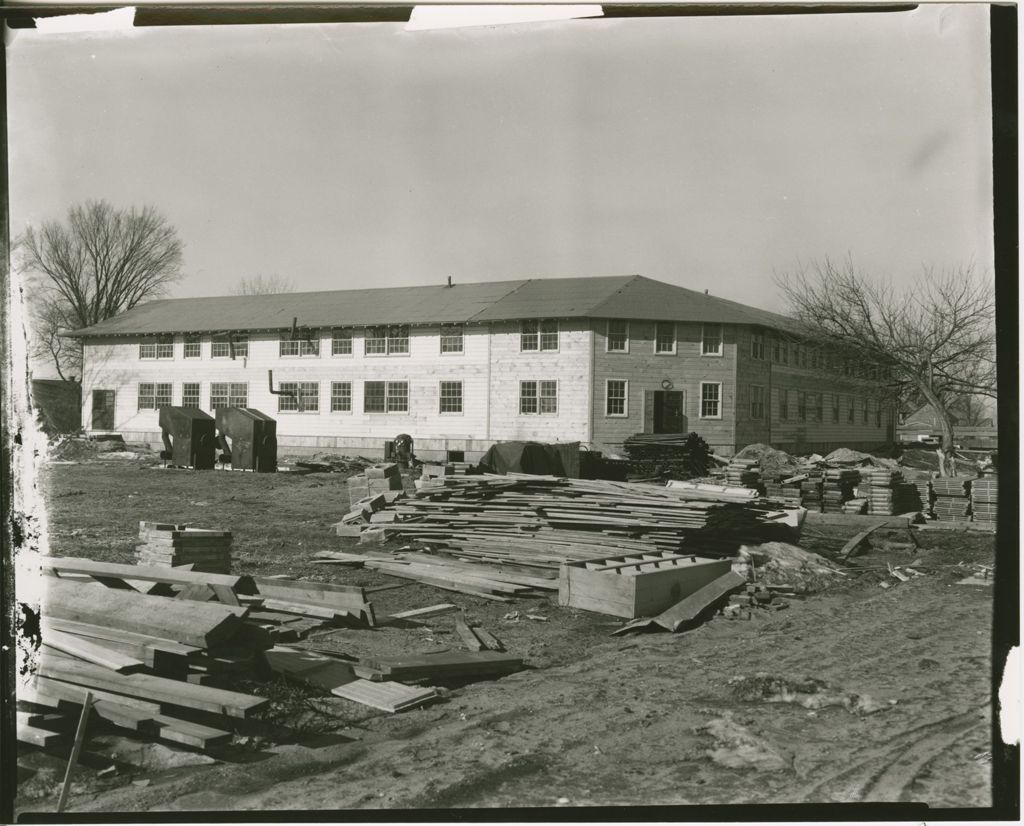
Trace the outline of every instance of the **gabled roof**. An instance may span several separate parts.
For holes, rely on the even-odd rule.
[[[793,328],[794,322],[784,316],[637,275],[536,279],[465,284],[290,293],[267,295],[154,300],[93,326],[68,333],[75,338],[174,333],[290,329],[294,318],[302,327],[359,326],[386,324],[466,323],[534,318],[608,318],[764,325],[780,329]]]

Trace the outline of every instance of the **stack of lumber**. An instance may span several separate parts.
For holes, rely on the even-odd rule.
[[[862,482],[860,486],[860,494],[869,500],[868,512],[872,514],[891,515],[920,511],[922,506],[917,487],[912,483],[906,482],[900,470],[879,468],[861,470]]]
[[[399,467],[394,463],[385,463],[368,467],[360,474],[349,477],[346,481],[349,496],[350,510],[354,510],[360,501],[369,498],[388,492],[403,490],[403,485]]]
[[[140,541],[135,556],[137,563],[144,565],[177,566],[191,565],[193,570],[211,573],[229,574],[231,566],[232,535],[230,531],[201,529],[177,524],[148,522],[142,521],[140,525],[139,534]]]
[[[725,476],[727,484],[740,487],[757,488],[761,485],[761,476],[758,459],[741,459],[733,458],[725,468]]]
[[[857,497],[842,503],[842,512],[846,514],[862,514],[866,512],[869,506],[869,499],[861,497]]]
[[[998,479],[994,477],[982,477],[971,481],[971,502],[973,521],[993,525],[997,522],[998,492]]]
[[[918,478],[912,482],[916,491],[916,502],[920,502],[920,508],[921,512],[928,516],[932,515],[932,511],[933,495],[930,478]]]
[[[441,479],[447,476],[458,475],[466,475],[471,467],[470,463],[462,462],[446,462],[444,463],[426,463],[421,466],[420,471],[420,480],[424,480]]]
[[[807,471],[807,478],[800,482],[801,501],[801,505],[809,510],[816,511],[822,511],[823,471],[819,469],[812,469]]]
[[[937,519],[942,521],[965,522],[971,521],[971,497],[972,480],[965,478],[938,478],[932,480],[933,502],[933,511]]]
[[[706,442],[696,433],[680,434],[641,434],[628,437],[622,445],[628,458],[631,472],[643,476],[653,476],[664,470],[682,478],[691,478],[704,475],[707,471],[710,460],[710,449]]]
[[[860,473],[855,469],[833,468],[826,468],[823,474],[822,501],[822,511],[836,513],[843,512],[843,503],[853,498],[854,487],[860,482]]]
[[[802,480],[792,482],[779,477],[773,480],[764,482],[765,495],[769,499],[790,506],[802,506]]]

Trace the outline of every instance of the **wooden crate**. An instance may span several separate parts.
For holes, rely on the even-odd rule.
[[[630,619],[657,615],[731,569],[731,561],[715,559],[664,551],[660,552],[629,554],[568,562],[562,566],[559,588],[559,605],[567,606]]]

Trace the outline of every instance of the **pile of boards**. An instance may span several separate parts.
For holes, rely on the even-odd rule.
[[[971,501],[972,479],[964,478],[938,478],[932,480],[931,484],[933,496],[932,510],[937,519],[942,521],[965,522],[971,521]]]
[[[865,468],[860,471],[861,481],[858,494],[868,499],[868,512],[872,514],[893,515],[922,510],[923,505],[918,487],[914,483],[905,481],[901,470],[884,468]]]
[[[522,474],[486,475],[451,476],[423,483],[413,498],[396,501],[386,509],[394,515],[394,521],[377,526],[385,536],[397,536],[422,548],[440,549],[459,558],[538,569],[556,569],[566,561],[587,559],[611,553],[677,551],[730,555],[741,541],[752,542],[777,535],[777,526],[770,520],[779,510],[753,498],[746,502],[700,499],[688,490],[660,486]]]
[[[843,513],[843,504],[854,498],[854,488],[860,481],[860,474],[856,469],[826,468],[823,474],[823,481],[821,497],[822,501],[822,512]]]
[[[740,487],[758,488],[761,483],[761,475],[758,459],[741,459],[733,458],[725,468],[725,478],[728,485]]]
[[[982,477],[972,481],[971,486],[972,512],[974,522],[994,525],[997,520],[998,496],[998,480],[994,477]]]
[[[193,570],[211,573],[228,574],[231,568],[232,534],[228,531],[195,528],[182,524],[160,523],[141,521],[139,532],[140,543],[137,547],[135,558],[137,563],[143,565],[183,566],[191,565]]]
[[[94,699],[91,713],[117,726],[200,749],[220,747],[231,739],[231,718],[245,719],[265,704],[265,698],[227,688],[269,674],[265,653],[278,643],[297,640],[323,625],[372,625],[376,619],[362,589],[293,580],[205,573],[176,567],[126,565],[81,559],[42,556],[35,558],[44,576],[41,607],[41,643],[34,679],[17,693],[25,716],[19,716],[18,739],[45,747],[59,744],[64,736],[68,715],[75,716],[90,691]]]

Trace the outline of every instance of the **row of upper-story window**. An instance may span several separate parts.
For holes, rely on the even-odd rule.
[[[409,413],[409,381],[363,381],[362,386],[362,409],[364,413]],[[558,380],[535,379],[519,381],[518,407],[520,415],[558,415]],[[278,412],[319,413],[321,409],[321,382],[280,382],[276,396]],[[223,407],[247,407],[249,403],[248,382],[211,382],[208,388],[208,409],[213,410]],[[137,410],[157,409],[174,404],[173,383],[144,382],[137,385]],[[441,414],[462,414],[464,410],[463,382],[459,380],[442,380],[437,383],[437,412]],[[330,393],[329,405],[324,408],[330,412],[349,413],[353,411],[353,381],[332,381],[327,383]],[[180,407],[201,408],[201,382],[183,382],[180,393]]]
[[[885,365],[866,363],[862,357],[849,355],[823,347],[778,336],[764,333],[752,333],[750,355],[753,360],[769,361],[776,364],[797,368],[826,371],[832,374],[872,380],[887,381],[891,379],[891,369]]]

